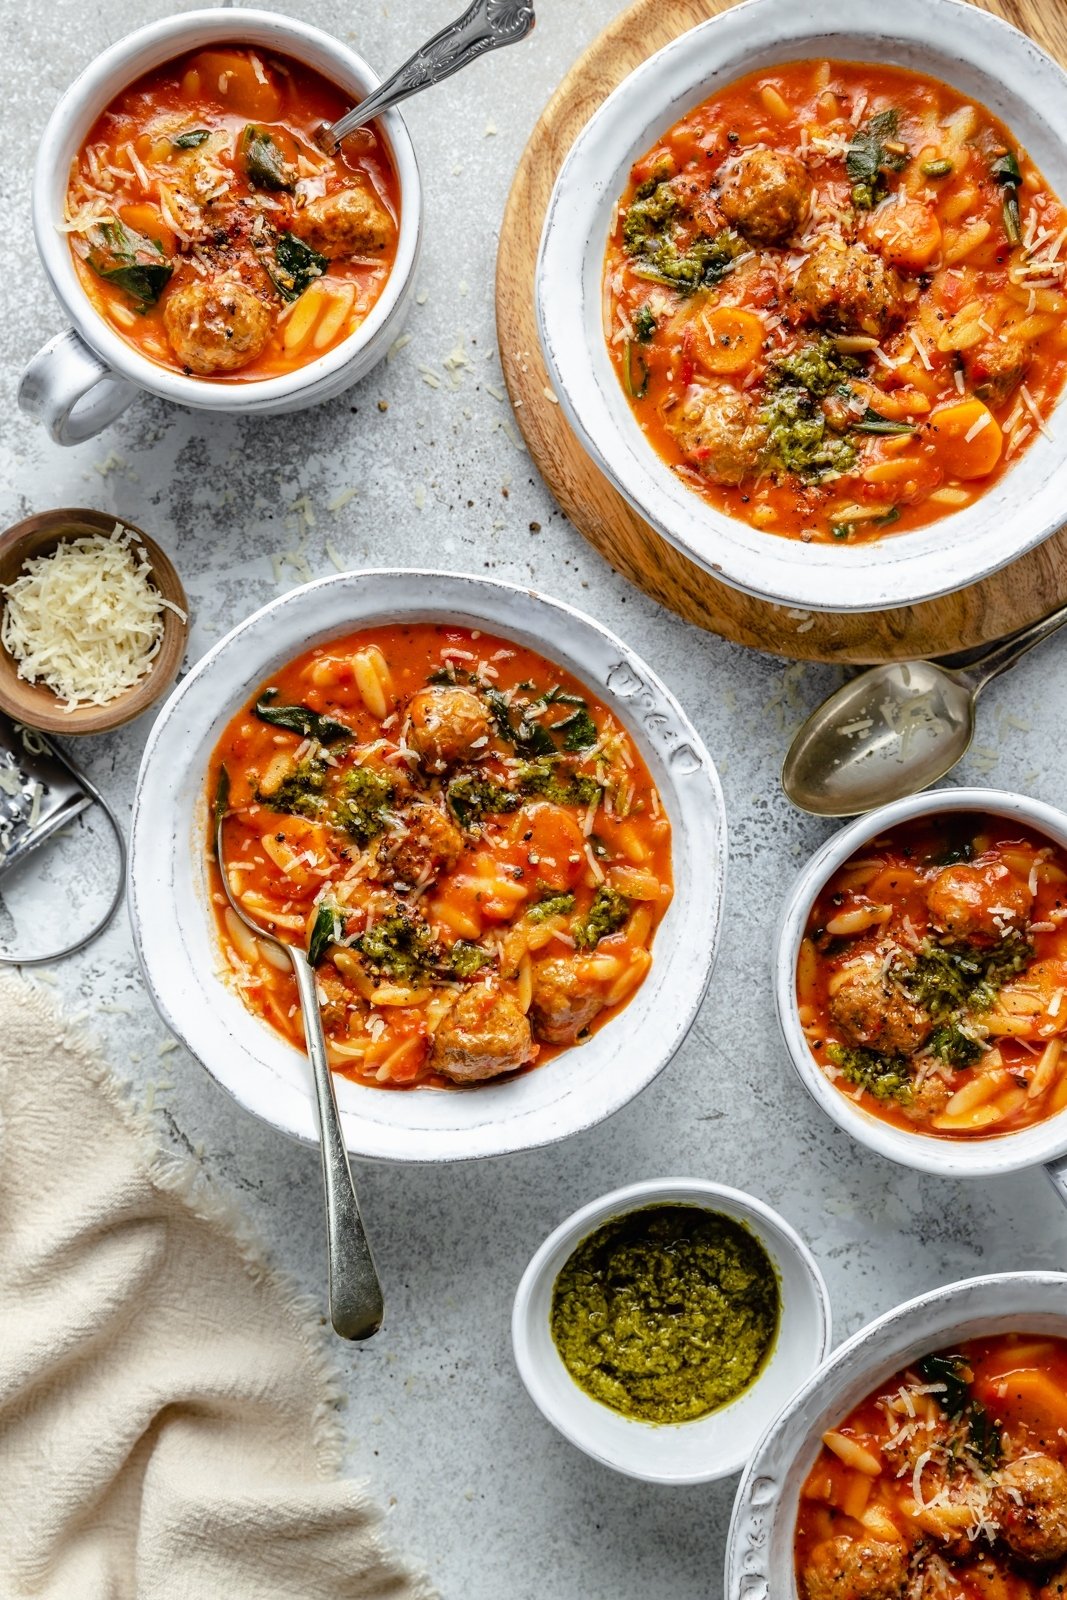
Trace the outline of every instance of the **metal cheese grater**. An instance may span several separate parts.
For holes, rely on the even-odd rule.
[[[82,949],[108,925],[121,899],[125,877],[125,841],[116,816],[95,785],[38,730],[19,725],[0,712],[0,880],[57,831],[95,803],[102,808],[113,831],[118,849],[119,867],[117,886],[101,920],[87,935],[60,950],[40,955],[25,955],[0,950],[0,964],[31,966],[53,961]]]

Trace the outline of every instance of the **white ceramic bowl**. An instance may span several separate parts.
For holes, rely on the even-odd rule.
[[[361,100],[380,83],[378,76],[349,47],[308,23],[267,11],[220,8],[168,16],[121,39],[96,58],[66,91],[47,123],[38,151],[33,184],[33,221],[38,251],[53,289],[74,326],[46,344],[25,369],[19,389],[19,406],[43,422],[59,444],[74,444],[92,436],[112,422],[142,390],[195,410],[265,415],[298,410],[332,398],[352,385],[383,357],[394,337],[413,283],[421,239],[422,199],[417,162],[406,126],[395,108],[378,119],[397,172],[401,195],[401,214],[395,263],[380,298],[360,328],[334,349],[285,376],[242,382],[216,382],[169,371],[139,353],[93,308],[79,282],[66,235],[59,231],[71,163],[89,128],[114,96],[142,74],[189,50],[227,42],[254,45],[296,58]]]
[[[723,1478],[741,1469],[769,1421],[825,1357],[831,1341],[831,1312],[826,1288],[817,1264],[800,1237],[783,1218],[757,1198],[705,1180],[677,1178],[638,1182],[606,1195],[575,1212],[548,1237],[530,1261],[517,1290],[512,1319],[513,1350],[522,1380],[541,1413],[570,1441],[598,1461],[629,1476],[653,1483],[692,1484]],[[588,1396],[571,1378],[551,1338],[550,1317],[553,1287],[558,1274],[578,1245],[602,1223],[637,1209],[664,1203],[692,1204],[728,1216],[749,1228],[766,1250],[778,1274],[781,1296],[781,1319],[777,1339],[765,1367],[750,1388],[731,1403],[703,1419],[676,1425],[654,1425],[626,1418]]]
[[[129,906],[139,958],[153,998],[171,1029],[242,1105],[292,1136],[317,1140],[311,1078],[305,1055],[252,1015],[216,974],[221,960],[209,902],[204,847],[208,824],[204,779],[212,751],[227,721],[276,668],[313,645],[364,626],[411,620],[455,622],[512,637],[566,667],[603,699],[626,726],[651,770],[673,829],[674,898],[656,934],[651,972],[622,1013],[579,1048],[513,1080],[466,1087],[386,1092],[335,1077],[344,1136],[352,1154],[393,1160],[442,1161],[500,1154],[552,1142],[590,1126],[621,1107],[652,1081],[682,1043],[707,988],[719,936],[726,844],[723,800],[715,769],[697,733],[665,686],[626,645],[578,611],[526,589],[465,575],[393,571],[341,574],[284,594],[238,626],[198,663],[166,703],[149,737],[139,775],[131,832]]]
[[[972,1338],[1016,1331],[1067,1337],[1067,1274],[1022,1272],[981,1277],[942,1287],[898,1307],[874,1321],[841,1345],[793,1398],[761,1438],[738,1488],[727,1545],[725,1600],[796,1600],[793,1541],[801,1487],[818,1453],[823,1432],[837,1424],[882,1381],[921,1356]]]
[[[978,99],[1004,120],[1059,194],[1067,198],[1067,75],[1024,34],[965,0],[829,0],[817,6],[789,0],[747,0],[677,38],[630,75],[596,112],[574,144],[559,174],[546,218],[535,280],[540,339],[559,400],[585,448],[621,493],[667,540],[724,581],[757,596],[809,610],[872,610],[911,603],[963,587],[1015,559],[1060,527],[1067,482],[1061,403],[1049,439],[1039,438],[1003,478],[969,506],[929,527],[856,546],[809,544],[761,532],[720,513],[687,488],[645,440],[611,364],[603,333],[601,284],[603,261],[614,209],[632,164],[668,127],[707,96],[743,75],[797,58],[832,58],[892,63],[933,75]]]
[[[788,1053],[806,1088],[823,1110],[857,1140],[879,1154],[904,1165],[948,1177],[974,1177],[996,1175],[1040,1163],[1056,1163],[1067,1151],[1067,1111],[1018,1132],[983,1139],[951,1140],[895,1127],[875,1116],[834,1087],[812,1055],[799,1020],[796,992],[797,959],[811,905],[827,880],[852,855],[872,839],[913,818],[957,811],[987,813],[1016,820],[1045,834],[1067,849],[1067,815],[1052,806],[1011,792],[978,788],[950,788],[916,794],[867,814],[836,833],[817,850],[795,880],[785,903],[776,939],[774,985],[777,1016]],[[1067,1200],[1067,1161],[1048,1173]]]

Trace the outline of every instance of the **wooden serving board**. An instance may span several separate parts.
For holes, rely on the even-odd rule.
[[[536,333],[533,282],[542,225],[557,172],[581,127],[627,74],[673,38],[730,7],[734,0],[637,0],[602,33],[568,73],[540,117],[518,167],[502,224],[496,278],[497,325],[503,370],[519,426],[532,457],[566,515],[602,555],[636,585],[685,619],[739,644],[794,658],[863,663],[941,655],[973,649],[1012,632],[1067,601],[1067,528],[991,578],[936,601],[880,612],[795,614],[724,585],[661,538],[604,478],[572,433],[559,406],[546,397],[548,381]],[[974,0],[1025,31],[1054,56],[1067,63],[1067,9],[1054,0]]]

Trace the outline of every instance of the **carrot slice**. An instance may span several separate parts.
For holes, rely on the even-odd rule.
[[[203,50],[194,57],[187,72],[196,76],[187,91],[189,99],[201,95],[238,115],[261,121],[273,121],[281,114],[282,94],[260,62],[262,78],[249,55],[237,51],[219,50]]]
[[[936,214],[931,207],[917,201],[909,201],[902,204],[892,203],[882,207],[868,218],[864,230],[866,241],[890,264],[903,270],[920,271],[940,254],[942,243],[942,231]]]
[[[947,477],[965,480],[983,477],[991,473],[1000,458],[1003,445],[1002,431],[992,414],[979,399],[967,399],[941,408],[933,412],[928,423],[930,440],[934,444],[938,461]]]
[[[722,306],[700,313],[692,323],[694,356],[706,371],[718,374],[731,374],[746,371],[755,363],[761,351],[765,332],[762,320],[755,313],[731,306]]]
[[[1005,1375],[979,1380],[974,1387],[978,1396],[1000,1421],[1008,1424],[1023,1425],[1045,1443],[1055,1443],[1057,1449],[1062,1447],[1061,1434],[1067,1434],[1067,1395],[1048,1373],[1034,1369],[1025,1369]]]
[[[173,255],[176,249],[177,241],[172,229],[164,222],[161,212],[155,205],[145,202],[132,202],[119,207],[120,218],[129,228],[158,244],[165,255]]]

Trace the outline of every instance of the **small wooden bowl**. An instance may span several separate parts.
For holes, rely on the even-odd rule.
[[[0,708],[20,723],[48,732],[74,735],[100,733],[120,727],[140,714],[171,686],[181,665],[188,633],[188,623],[168,607],[164,609],[164,632],[160,648],[143,679],[104,706],[88,705],[68,712],[51,688],[19,678],[15,658],[0,644]],[[0,538],[0,586],[12,583],[29,557],[49,554],[64,539],[92,533],[110,534],[117,523],[131,531],[146,550],[151,567],[151,578],[160,595],[188,612],[187,598],[179,576],[164,551],[135,525],[123,518],[85,508],[63,508],[36,514],[10,527]]]

